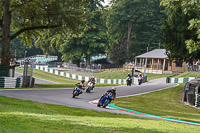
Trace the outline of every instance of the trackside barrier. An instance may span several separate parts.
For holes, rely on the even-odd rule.
[[[181,78],[177,78],[167,77],[166,79],[166,83],[186,83],[191,80],[194,79],[198,78],[196,77],[189,77]]]
[[[16,77],[18,78],[14,77],[0,77],[0,88],[21,88],[22,82],[22,81],[21,77]]]
[[[196,98],[195,106],[198,107],[200,107],[200,95],[197,95]]]
[[[65,77],[74,79],[79,80],[84,80],[88,81],[90,77],[84,76],[73,74],[62,72],[61,72],[57,70],[51,69],[53,68],[48,68],[48,66],[42,66],[36,65],[36,69],[37,69],[50,73],[55,74],[60,76],[64,76]],[[96,83],[109,84],[126,84],[126,79],[105,79],[95,78],[96,82]],[[138,84],[138,82],[137,78],[134,77],[132,80],[132,84]],[[146,81],[146,78],[145,79]]]

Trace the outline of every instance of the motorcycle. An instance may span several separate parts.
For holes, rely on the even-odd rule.
[[[138,78],[138,85],[141,85],[142,83],[142,78]]]
[[[82,90],[80,88],[76,87],[75,87],[72,94],[73,94],[72,98],[75,98],[75,96],[80,96],[78,95],[82,94]]]
[[[87,91],[87,93],[91,91],[91,89],[92,91],[94,87],[94,83],[90,81],[90,82],[87,83],[86,93]]]
[[[129,77],[126,78],[127,86],[131,86],[132,79]]]
[[[100,98],[97,104],[98,107],[102,106],[104,109],[110,102],[111,104],[111,102],[113,99],[113,95],[111,93],[107,93],[109,94],[106,94]]]

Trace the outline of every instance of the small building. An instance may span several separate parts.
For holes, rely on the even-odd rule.
[[[135,57],[135,67],[134,65],[135,70],[138,70],[142,72],[150,73],[165,74],[176,73],[180,73],[185,72],[186,68],[186,63],[181,61],[174,61],[170,60],[166,54],[166,50],[164,49],[156,49],[151,51]],[[145,69],[146,67],[146,71]]]

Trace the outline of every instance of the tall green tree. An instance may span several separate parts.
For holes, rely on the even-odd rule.
[[[86,20],[86,25],[80,25],[79,28],[79,32],[76,33],[70,30],[66,30],[64,34],[62,35],[53,37],[50,42],[53,44],[57,44],[55,43],[61,44],[60,47],[57,47],[60,51],[62,54],[62,58],[67,61],[71,60],[78,65],[84,56],[86,59],[86,66],[90,65],[90,58],[92,55],[96,55],[105,53],[106,44],[108,44],[107,41],[107,36],[105,22],[103,16],[103,7],[101,3],[102,0],[90,0],[88,5],[86,8],[89,12],[87,17]],[[61,39],[56,40],[58,39],[57,38],[63,38]],[[62,41],[57,41],[60,40]]]
[[[173,0],[163,0],[161,4],[163,4],[168,10],[168,18],[165,22],[163,26],[163,38],[165,45],[165,47],[168,52],[169,57],[173,59],[179,60],[183,60],[188,62],[200,58],[200,49],[194,49],[194,45],[196,41],[198,44],[198,29],[195,24],[197,22],[193,23],[196,18],[199,18],[199,12],[200,11],[196,10],[196,5],[190,4],[190,3],[195,1],[187,0],[181,0],[177,1]]]
[[[109,38],[110,38],[114,39],[110,42],[111,48],[111,49],[115,46],[119,47],[120,46],[125,45],[124,46],[120,48],[124,48],[126,47],[126,51],[125,55],[123,50],[119,51],[119,52],[123,51],[121,54],[123,53],[125,57],[127,58],[120,58],[118,59],[123,59],[119,62],[123,62],[127,59],[133,59],[133,56],[146,52],[146,49],[148,45],[150,50],[160,47],[159,46],[162,22],[162,18],[165,18],[164,8],[160,6],[160,0],[119,0],[117,1],[113,1],[113,4],[111,9],[110,9],[109,26]],[[114,53],[111,52],[110,55],[115,56]],[[114,58],[117,59],[119,58]]]
[[[8,66],[10,62],[10,41],[19,36],[23,37],[23,40],[27,43],[32,43],[32,39],[36,39],[39,34],[41,29],[49,29],[53,28],[58,30],[56,31],[60,31],[67,28],[75,30],[79,24],[84,22],[84,15],[86,11],[84,7],[87,1],[83,0],[56,0],[0,0],[0,29],[2,34],[0,38],[1,42],[2,49],[1,54],[1,65]]]

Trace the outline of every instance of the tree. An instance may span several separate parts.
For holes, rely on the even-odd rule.
[[[168,18],[165,22],[163,26],[163,38],[168,55],[171,59],[182,60],[186,61],[187,62],[191,61],[195,59],[199,59],[200,55],[200,50],[196,49],[194,51],[193,42],[198,42],[198,37],[196,33],[197,33],[195,28],[191,28],[189,27],[193,27],[192,22],[190,22],[199,17],[199,11],[195,10],[194,5],[193,7],[188,5],[190,0],[175,1],[162,0],[162,4],[168,9]],[[186,5],[184,5],[186,1],[188,1],[187,6],[191,7],[187,9],[185,7]]]
[[[125,61],[127,59],[133,59],[133,56],[146,52],[146,48],[149,44],[149,49],[154,49],[159,47],[160,38],[162,22],[162,18],[165,18],[165,13],[163,12],[164,8],[160,6],[160,0],[117,0],[119,1],[114,1],[111,9],[110,10],[110,17],[108,18],[109,22],[108,21],[109,33],[109,38],[110,38],[114,39],[110,41],[111,48],[115,45],[120,46],[123,44],[124,46],[120,48],[125,48],[126,45],[126,53],[125,56],[127,57],[122,59]],[[109,54],[112,54],[112,49],[110,49],[111,53]]]
[[[79,32],[74,32],[70,30],[64,30],[66,31],[62,34],[56,36],[52,34],[50,40],[50,45],[48,45],[53,47],[51,48],[56,48],[62,53],[62,59],[67,61],[71,60],[78,65],[79,65],[82,58],[85,57],[86,59],[86,66],[90,65],[90,58],[92,55],[96,55],[101,53],[105,53],[105,50],[107,42],[107,36],[105,23],[103,17],[103,7],[101,4],[101,0],[90,0],[88,5],[86,9],[89,11],[88,15],[86,19],[86,24],[84,25],[80,25],[79,28]],[[58,47],[57,47],[58,45],[56,44],[62,44]]]
[[[132,30],[133,25],[136,25],[140,19],[140,17],[141,11],[145,11],[143,10],[143,6],[140,6],[144,4],[144,1],[138,0],[120,0],[118,1],[114,1],[114,3],[112,7],[112,11],[110,19],[110,23],[112,26],[113,31],[111,32],[118,34],[115,36],[118,36],[119,40],[124,40],[126,37],[126,55],[129,60],[130,55],[129,57],[130,38]]]
[[[79,24],[84,22],[84,15],[86,11],[84,7],[87,1],[83,0],[75,0],[77,1],[69,0],[32,0],[0,0],[0,29],[2,33],[1,38],[0,37],[2,47],[1,56],[1,61],[2,65],[7,66],[10,64],[10,41],[19,36],[23,37],[23,40],[27,43],[33,43],[32,39],[36,39],[39,34],[40,34],[41,30],[54,28],[58,31],[68,28],[73,30],[77,29]]]

